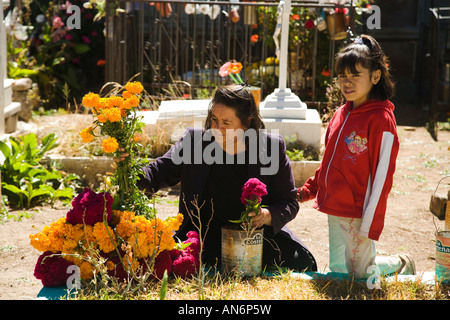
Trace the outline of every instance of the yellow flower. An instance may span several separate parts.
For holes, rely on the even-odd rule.
[[[93,275],[93,270],[94,268],[88,262],[84,261],[79,265],[80,269],[80,273],[81,277],[83,280],[87,280],[91,278]]]
[[[120,122],[121,120],[121,109],[120,109],[116,107],[112,107],[112,108],[104,110],[103,113],[105,115],[106,119],[110,121],[111,122]]]
[[[92,133],[93,129],[92,127],[88,127],[88,128],[83,129],[80,133],[81,138],[84,143],[88,143],[92,141],[93,137]]]
[[[116,96],[112,96],[109,98],[110,106],[115,107],[121,108],[123,104],[124,100],[122,97]]]
[[[126,99],[125,100],[123,104],[123,108],[128,109],[130,109],[138,106],[139,104],[139,98],[137,96],[133,95],[132,96]]]
[[[106,116],[102,113],[101,112],[98,116],[98,121],[102,123],[105,123],[107,120]]]
[[[130,82],[125,85],[125,89],[130,92],[134,94],[140,94],[142,92],[143,88],[142,84],[139,82]]]
[[[107,153],[111,153],[115,152],[118,148],[119,146],[117,140],[113,137],[109,137],[111,138],[104,139],[102,143],[103,151]]]
[[[86,107],[92,108],[97,106],[99,102],[99,98],[100,99],[98,95],[91,92],[84,96],[82,100],[82,104]]]
[[[123,98],[128,99],[132,96],[132,93],[128,91],[124,90],[122,93]]]
[[[112,229],[108,225],[107,229],[103,222],[99,222],[94,225],[93,232],[93,236],[95,237],[97,245],[98,245],[99,249],[106,253],[113,251],[116,247],[116,244],[112,242],[111,236],[112,237],[114,237],[114,233]]]

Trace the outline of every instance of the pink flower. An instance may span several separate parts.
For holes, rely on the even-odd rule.
[[[181,277],[186,278],[184,277],[189,277],[195,274],[198,267],[199,262],[198,261],[195,257],[190,254],[182,254],[173,262],[173,266],[172,270],[175,275]]]
[[[222,77],[226,77],[229,73],[230,68],[231,64],[231,62],[226,62],[225,64],[220,67],[219,71],[219,75]]]
[[[73,207],[66,215],[66,221],[72,224],[80,224],[93,225],[98,222],[102,222],[105,209],[108,223],[112,217],[112,207],[113,199],[109,193],[96,193],[88,188],[85,188],[72,202]]]
[[[88,44],[92,42],[91,41],[87,36],[82,36],[81,39],[82,39],[84,43]]]
[[[190,243],[190,244],[183,252],[186,254],[191,254],[194,258],[198,260],[200,255],[200,241],[198,233],[194,231],[191,231],[187,233],[187,237],[188,237],[183,243],[185,244]]]
[[[65,40],[70,41],[74,38],[73,37],[71,34],[66,34],[65,36]]]
[[[63,27],[64,25],[64,23],[59,16],[54,16],[56,17],[53,17],[52,21],[52,25],[53,29],[57,29]]]
[[[245,205],[250,201],[255,201],[260,202],[262,196],[267,195],[267,190],[266,185],[256,178],[250,178],[244,185],[242,189],[241,198],[241,203]]]
[[[43,287],[56,287],[60,286],[65,285],[67,280],[70,275],[67,273],[68,267],[72,265],[71,263],[60,256],[59,255],[51,256],[53,253],[49,251],[46,251],[39,257],[35,266],[34,275],[37,279],[41,280]]]

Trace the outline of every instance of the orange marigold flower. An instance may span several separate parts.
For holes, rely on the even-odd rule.
[[[125,89],[122,93],[123,98],[128,99],[132,96],[132,93],[126,90]]]
[[[132,95],[132,96],[125,100],[123,104],[123,108],[128,109],[130,109],[138,106],[139,104],[139,98],[134,95]]]
[[[92,127],[88,127],[88,128],[83,129],[80,133],[81,138],[84,143],[88,143],[92,141],[93,137],[92,133],[93,129]]]
[[[124,98],[117,96],[112,96],[109,98],[110,106],[112,107],[116,107],[121,108],[123,104],[124,100]]]
[[[93,235],[95,238],[100,250],[106,253],[113,251],[116,247],[116,243],[113,242],[111,238],[115,235],[111,227],[107,226],[107,229],[103,222],[99,222],[94,225],[93,231]]]
[[[86,107],[92,108],[96,106],[99,102],[99,98],[98,94],[95,94],[91,92],[84,96],[82,100],[82,104]]]
[[[107,120],[108,120],[111,122],[120,122],[121,120],[121,109],[120,109],[116,107],[112,107],[114,108],[107,109],[103,111],[104,114]]]
[[[102,113],[98,115],[98,121],[102,123],[105,123],[107,120],[106,116]]]
[[[119,145],[117,141],[114,137],[109,137],[111,138],[104,139],[102,143],[103,151],[107,153],[112,153],[114,152],[118,149]]]
[[[125,85],[125,89],[130,92],[136,94],[140,94],[142,92],[143,88],[142,84],[139,82],[129,82]]]

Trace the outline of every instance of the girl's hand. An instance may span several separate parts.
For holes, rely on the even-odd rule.
[[[272,226],[272,220],[271,213],[265,208],[261,208],[260,207],[258,215],[254,212],[249,213],[249,216],[252,217],[252,228],[257,228],[261,227],[264,225]]]

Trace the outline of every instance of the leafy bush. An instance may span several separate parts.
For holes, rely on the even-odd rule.
[[[47,151],[57,147],[56,139],[54,134],[50,134],[43,138],[39,145],[35,134],[31,133],[17,138],[11,137],[8,144],[0,140],[0,150],[3,154],[5,158],[4,162],[0,165],[2,184],[1,182],[2,193],[6,196],[9,205],[20,208],[27,208],[49,200],[52,204],[57,199],[71,199],[74,195],[75,181],[80,178],[74,174],[64,175],[58,171],[46,168],[39,163]]]

